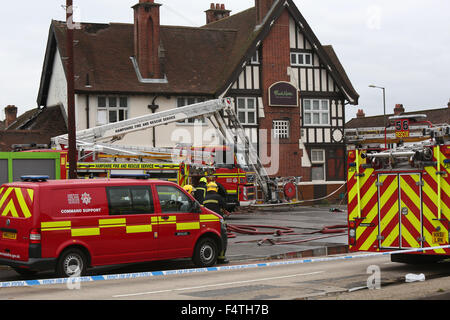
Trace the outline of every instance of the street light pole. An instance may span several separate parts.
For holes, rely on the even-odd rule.
[[[66,0],[66,21],[67,35],[66,37],[67,41],[66,45],[67,55],[67,97],[68,119],[68,144],[69,179],[77,179],[77,174],[76,170],[77,166],[77,157],[75,123],[75,108],[74,85],[74,59],[73,42],[74,38],[73,33],[73,0]]]

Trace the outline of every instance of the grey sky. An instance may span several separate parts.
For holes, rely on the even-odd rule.
[[[357,109],[364,109],[366,115],[383,114],[381,90],[368,88],[369,83],[386,87],[388,113],[392,112],[395,103],[402,103],[408,111],[445,107],[450,98],[450,1],[446,0],[294,0],[322,44],[332,44],[360,96],[360,106],[347,106],[347,120],[355,116]],[[36,1],[27,0],[23,1],[4,1],[0,14],[0,71],[0,119],[4,119],[3,107],[12,103],[19,108],[19,114],[36,107],[36,102],[49,28],[51,19],[65,20],[64,0],[52,0]],[[131,23],[133,19],[132,7],[139,0],[74,0],[74,4],[80,9],[79,14],[82,22],[118,22]],[[161,25],[202,26],[205,22],[205,12],[213,1],[201,0],[190,1],[180,0],[156,0],[163,4],[161,11]],[[254,0],[221,0],[233,14],[254,6]]]

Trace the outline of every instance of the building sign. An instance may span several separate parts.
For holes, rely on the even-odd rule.
[[[274,84],[269,88],[269,106],[290,107],[298,107],[298,89],[291,84],[287,82],[278,82]]]

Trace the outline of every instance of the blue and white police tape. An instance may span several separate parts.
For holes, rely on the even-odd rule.
[[[420,252],[441,249],[449,249],[450,245],[445,246],[421,248],[403,250],[367,253],[358,253],[351,255],[333,256],[318,258],[314,258],[291,260],[271,262],[240,265],[231,265],[214,267],[172,270],[148,272],[130,273],[123,274],[101,275],[66,278],[61,278],[34,280],[29,280],[5,282],[0,282],[0,288],[13,287],[22,287],[39,286],[65,284],[71,284],[85,282],[90,282],[114,280],[145,278],[161,276],[185,274],[243,269],[247,269],[263,267],[268,267],[308,263],[325,262],[342,260],[367,258],[397,254]]]

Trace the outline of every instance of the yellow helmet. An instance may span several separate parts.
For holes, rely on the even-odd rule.
[[[190,194],[192,194],[193,190],[194,189],[192,185],[186,185],[182,188]]]
[[[207,189],[208,193],[210,191],[216,191],[216,192],[218,191],[218,187],[216,183],[215,182],[211,182],[207,185]]]
[[[208,183],[207,182],[207,178],[206,177],[202,177],[200,180],[200,182]]]

